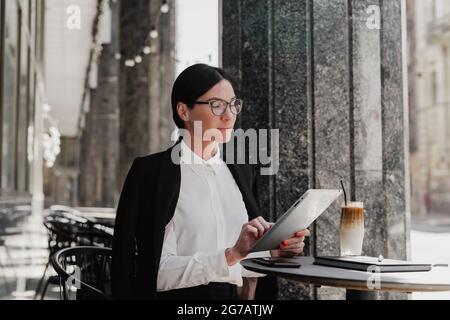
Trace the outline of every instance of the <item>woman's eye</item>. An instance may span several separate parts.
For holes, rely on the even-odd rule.
[[[218,101],[212,101],[211,104],[212,107],[215,108],[219,108],[221,107],[221,103]]]

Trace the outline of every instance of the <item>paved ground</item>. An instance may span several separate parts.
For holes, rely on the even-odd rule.
[[[23,232],[19,235],[7,236],[0,247],[0,299],[33,299],[35,294],[38,283],[43,274],[45,265],[48,261],[47,238],[47,234],[45,228],[43,227],[41,218],[31,216],[21,228]],[[56,286],[49,286],[45,299],[59,299],[59,288]],[[49,268],[48,276],[52,274],[52,269]]]
[[[450,219],[445,216],[434,216],[427,219],[414,219],[412,224],[411,241],[411,260],[418,261],[437,263],[444,262],[450,264]],[[416,300],[427,300],[431,299],[440,300],[450,300],[450,292],[444,292],[440,293],[415,293],[412,295],[412,299]]]

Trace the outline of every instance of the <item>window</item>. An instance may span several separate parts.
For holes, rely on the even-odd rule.
[[[437,107],[438,101],[438,90],[437,86],[438,86],[437,72],[435,71],[434,70],[431,74],[431,97],[432,107]]]
[[[431,0],[430,3],[430,16],[431,22],[435,22],[436,18],[436,0]]]
[[[16,149],[17,154],[16,179],[16,186],[19,191],[27,191],[27,143],[28,121],[29,89],[29,55],[30,53],[26,35],[26,27],[28,20],[27,14],[28,12],[27,7],[25,4],[19,15],[21,24],[20,49],[19,95],[18,112],[17,139]]]
[[[15,175],[16,137],[16,120],[18,93],[17,83],[18,75],[18,29],[18,21],[19,23],[18,9],[16,1],[5,1],[4,4],[5,11],[4,16],[5,20],[4,29],[3,64],[3,76],[2,119],[2,151],[1,184],[2,189],[14,189],[15,185]]]
[[[29,70],[30,68],[29,79],[29,87],[28,118],[27,149],[27,156],[28,162],[27,173],[28,189],[30,189],[32,182],[33,159],[34,127],[34,121],[35,113],[34,115],[35,105],[36,79],[35,69],[34,65],[35,61],[30,59]],[[34,42],[36,30],[36,0],[29,0],[29,4],[28,6],[29,12],[28,17],[30,41],[30,45],[33,46]]]

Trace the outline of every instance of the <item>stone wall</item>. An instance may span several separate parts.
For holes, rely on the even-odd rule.
[[[222,1],[223,40],[222,65],[232,78],[238,93],[246,102],[239,124],[242,128],[271,128],[280,130],[280,169],[276,175],[260,179],[262,206],[270,211],[274,220],[300,195],[309,188],[340,188],[339,179],[344,180],[350,198],[366,203],[366,231],[363,253],[369,255],[382,255],[391,258],[407,258],[409,243],[409,187],[407,155],[408,117],[406,107],[403,56],[404,7],[401,0],[384,1],[380,0],[311,0],[293,1],[271,0],[239,0],[235,1]],[[315,255],[339,255],[340,202],[336,201],[312,227],[313,235],[305,253]],[[317,288],[280,279],[281,287],[279,294],[280,299],[316,299],[345,298],[345,290],[325,287]],[[382,293],[379,298],[406,298],[406,295],[389,295]]]

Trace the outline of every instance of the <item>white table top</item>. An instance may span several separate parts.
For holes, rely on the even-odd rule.
[[[79,212],[80,215],[87,218],[92,218],[108,220],[114,220],[116,216],[116,214],[115,210],[107,208],[88,208],[78,207],[80,208],[76,208]]]
[[[313,265],[314,257],[297,257],[292,259],[299,262],[303,265],[299,268],[292,268],[270,267],[258,264],[252,261],[254,259],[247,259],[241,262],[242,266],[252,271],[268,274],[273,274],[288,279],[305,283],[319,285],[367,291],[387,291],[410,292],[450,291],[450,267],[434,267],[431,271],[425,272],[408,272],[386,273],[380,273],[376,275],[372,273],[354,270],[350,270],[324,266]],[[373,283],[371,280],[379,280],[377,287],[369,289],[368,284]]]

